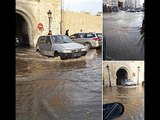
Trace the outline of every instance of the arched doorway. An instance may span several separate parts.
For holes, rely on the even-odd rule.
[[[116,78],[116,83],[117,85],[121,85],[121,82],[125,80],[126,79],[128,79],[128,72],[123,68],[119,69],[116,73],[117,79]]]
[[[24,18],[22,18],[24,17],[19,14],[16,14],[16,38],[20,39],[19,40],[20,45],[19,43],[20,46],[30,47],[29,37],[28,30],[28,25]]]
[[[35,39],[37,39],[36,36],[36,24],[33,13],[32,12],[27,10],[26,8],[25,10],[25,7],[16,6],[16,36],[14,37],[20,37],[18,38],[20,41],[20,45],[23,46],[35,47]]]

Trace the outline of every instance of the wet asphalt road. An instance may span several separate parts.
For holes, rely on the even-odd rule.
[[[102,80],[101,78],[102,74],[101,70],[102,66],[102,58],[101,49],[95,50],[97,49],[92,49],[88,52],[86,56],[78,59],[60,60],[60,58],[50,58],[42,56],[38,53],[36,53],[34,48],[17,48],[16,51],[16,120],[102,120]]]
[[[106,50],[107,58],[114,60],[144,60],[144,45],[140,40],[141,36],[140,31],[141,25],[142,27],[142,22],[144,14],[144,12],[131,12],[122,11],[118,12],[106,13],[103,14],[103,35],[105,35],[106,39]]]

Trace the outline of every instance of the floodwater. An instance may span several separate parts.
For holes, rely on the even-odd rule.
[[[142,23],[144,16],[144,12],[133,12],[119,11],[121,12],[104,13],[103,16],[103,35],[105,36],[106,40],[106,57],[112,60],[144,60],[144,41],[140,40],[142,35],[140,33],[140,28],[142,27]]]
[[[124,106],[124,112],[122,116],[116,119],[117,120],[144,120],[144,86],[140,86],[136,87],[110,87],[112,88],[108,87],[104,87],[103,90],[103,102],[104,104],[114,102],[119,102],[123,104]]]
[[[102,71],[102,58],[101,49],[90,49],[86,56],[81,58],[76,59],[60,60],[60,58],[50,58],[43,56],[38,53],[36,53],[34,48],[16,48],[16,120],[102,120],[102,80],[101,78],[102,74],[101,69]]]

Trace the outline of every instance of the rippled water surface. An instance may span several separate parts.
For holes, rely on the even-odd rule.
[[[49,58],[36,53],[34,48],[17,48],[16,51],[16,120],[96,120],[102,120],[102,90],[101,73],[102,75],[101,68],[102,68],[101,61],[102,61],[101,56],[101,49],[90,49],[86,56],[81,58],[76,59],[60,60],[60,58]]]
[[[140,33],[140,28],[142,27],[142,23],[144,16],[144,12],[131,12],[121,11],[119,12],[114,12],[110,14],[108,13],[104,13],[103,16],[103,34],[105,35],[106,41],[106,51],[107,57],[112,59],[115,60],[144,60],[144,42],[140,40],[141,36],[142,36]]]
[[[110,87],[112,88],[108,87],[104,87],[103,92],[103,103],[119,102],[123,104],[125,109],[123,115],[120,117],[116,119],[119,120],[144,120],[144,88],[143,86],[139,86],[137,87]]]

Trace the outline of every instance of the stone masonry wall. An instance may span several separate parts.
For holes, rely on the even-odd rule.
[[[52,16],[51,29],[53,32],[53,34],[60,34],[60,30],[61,12],[61,0],[16,0],[16,13],[17,13],[23,16],[23,17],[27,23],[29,27],[28,31],[29,35],[29,39],[30,39],[31,46],[35,47],[37,40],[40,35],[44,35],[48,34],[49,22],[48,15],[47,13],[50,9],[52,13]],[[44,29],[40,30],[38,28],[38,23],[42,23]]]
[[[79,12],[67,11],[63,11],[62,17],[63,23],[62,35],[63,34],[65,34],[65,32],[68,28],[69,30],[69,35],[73,34],[77,32],[80,32],[81,29],[83,32],[102,32],[102,16],[96,16],[83,12]]]
[[[69,29],[69,33],[70,35],[76,32],[80,32],[81,28],[83,31],[84,32],[102,32],[102,16],[96,16],[88,14],[89,13],[81,12],[82,13],[67,11],[61,11],[61,0],[16,0],[16,13],[21,15],[23,17],[27,24],[28,28],[29,41],[31,46],[34,47],[35,47],[37,41],[39,36],[48,34],[49,26],[49,21],[47,12],[51,9],[52,15],[51,29],[53,34],[62,34],[60,33],[65,34],[66,29]],[[38,24],[41,23],[43,24],[43,29],[41,30],[38,29]],[[61,25],[61,19],[62,21],[62,27]],[[61,18],[62,15],[62,20]]]

